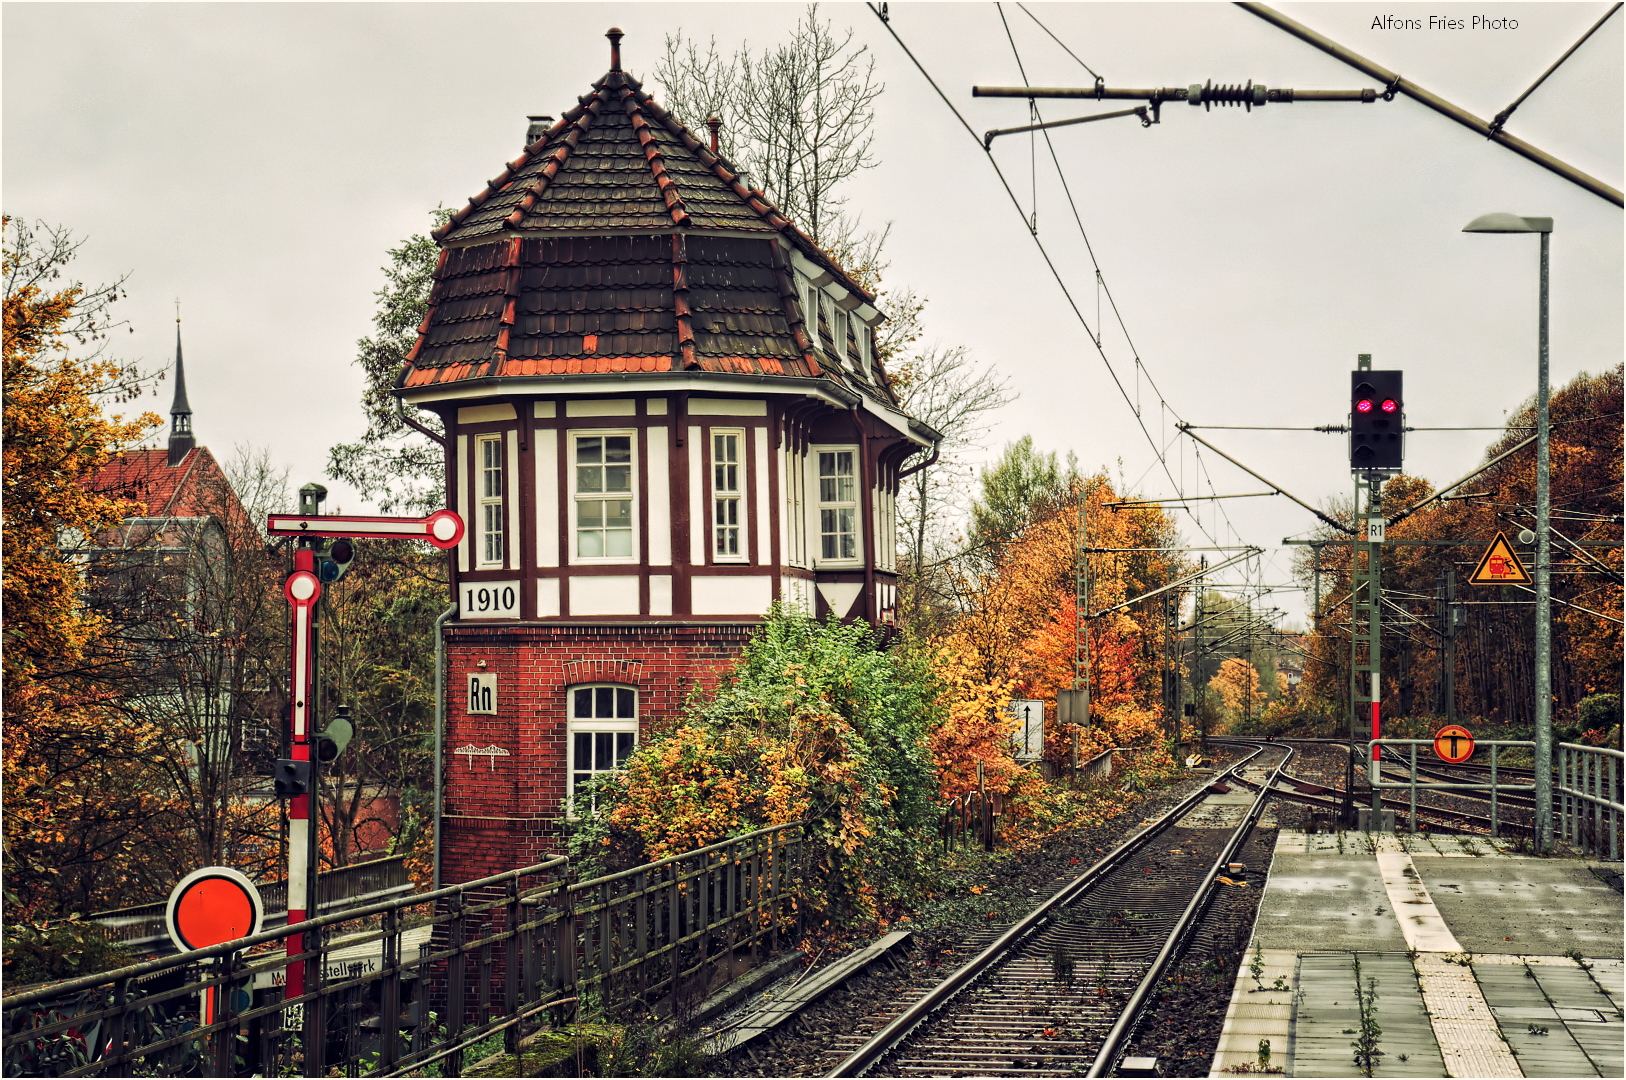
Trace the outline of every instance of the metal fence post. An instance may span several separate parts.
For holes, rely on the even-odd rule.
[[[1410,781],[1409,831],[1414,835],[1417,831],[1417,799],[1416,795],[1417,773],[1417,745],[1414,741],[1410,747]]]
[[[1493,744],[1490,748],[1491,824],[1491,835],[1494,839],[1499,835],[1498,820],[1498,796],[1499,798],[1497,772],[1499,747]]]

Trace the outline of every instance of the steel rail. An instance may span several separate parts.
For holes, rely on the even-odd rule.
[[[859,1077],[905,1039],[933,1013],[944,1006],[1015,948],[1020,943],[1044,926],[1054,912],[1076,901],[1160,833],[1176,823],[1207,796],[1213,783],[1235,774],[1267,748],[1262,744],[1255,751],[1233,764],[1140,832],[1118,846],[1090,868],[1040,904],[993,941],[983,951],[938,984],[825,1075],[829,1077]]]
[[[1086,1076],[1097,1077],[1108,1075],[1116,1064],[1121,1049],[1140,1021],[1143,1008],[1154,991],[1166,968],[1197,924],[1217,885],[1216,878],[1232,859],[1257,822],[1273,792],[1275,782],[1295,753],[1291,747],[1281,747],[1286,753],[1260,788],[1258,794],[1178,920],[1108,1034]]]

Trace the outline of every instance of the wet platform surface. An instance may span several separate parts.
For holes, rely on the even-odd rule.
[[[1591,868],[1621,867],[1583,858],[1530,858],[1505,841],[1348,832],[1314,835],[1284,831],[1280,835],[1248,959],[1239,973],[1211,1077],[1245,1073],[1323,1077],[1359,1076],[1353,1043],[1377,1026],[1375,1076],[1574,1077],[1626,1075],[1623,1054],[1623,897]],[[1375,1006],[1363,1011],[1355,990],[1357,964],[1363,986],[1376,979]]]

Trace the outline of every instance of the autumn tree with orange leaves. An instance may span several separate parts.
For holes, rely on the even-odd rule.
[[[937,676],[952,689],[948,719],[929,736],[947,796],[974,787],[979,761],[987,783],[1003,786],[1026,774],[1012,761],[1008,744],[1012,726],[1002,711],[1013,697],[1047,701],[1046,758],[1060,762],[1070,755],[1075,733],[1085,755],[1116,745],[1148,744],[1161,737],[1161,661],[1165,616],[1163,597],[1100,614],[1179,577],[1184,569],[1170,515],[1156,508],[1107,508],[1121,498],[1105,474],[1085,477],[1055,469],[1053,459],[1026,470],[1031,484],[1006,484],[1001,499],[1008,511],[989,516],[987,499],[977,531],[991,542],[958,570],[959,614],[949,629],[935,638]],[[1078,621],[1074,576],[1081,500],[1086,510],[1091,618],[1085,619],[1092,722],[1086,729],[1056,724],[1055,693],[1072,685]],[[1031,454],[1031,445],[1017,444],[1006,455]]]
[[[85,485],[116,451],[141,439],[161,422],[154,414],[106,415],[104,407],[130,401],[140,390],[138,373],[102,354],[123,282],[99,287],[59,283],[79,244],[66,232],[5,219],[4,227],[3,478],[4,562],[4,821],[7,919],[45,919],[78,910],[118,886],[118,877],[142,839],[142,827],[168,810],[164,798],[138,780],[141,766],[162,749],[159,730],[128,711],[96,662],[97,646],[107,622],[83,604],[81,566],[71,550],[139,509],[123,500],[94,492]]]

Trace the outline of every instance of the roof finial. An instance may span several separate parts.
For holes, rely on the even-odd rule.
[[[719,117],[713,116],[708,118],[706,122],[710,132],[710,149],[715,155],[719,150],[719,130],[722,125],[722,121]]]
[[[621,71],[620,42],[624,32],[616,27],[612,27],[607,32],[605,36],[611,41],[611,51],[610,70],[617,72]]]

